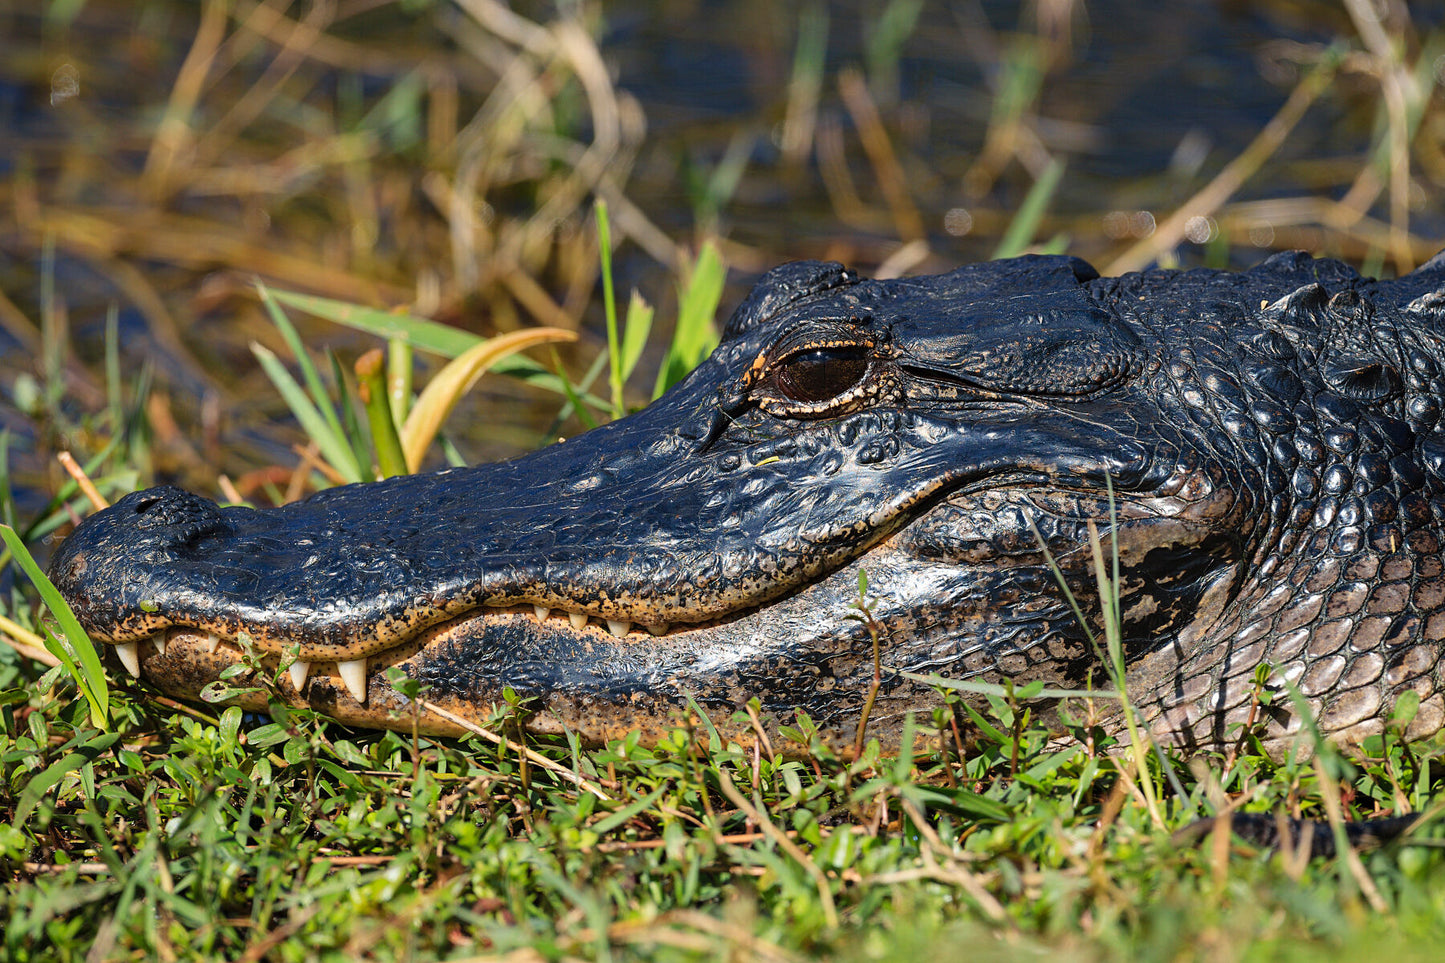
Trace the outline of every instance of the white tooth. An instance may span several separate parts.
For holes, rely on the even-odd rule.
[[[538,621],[545,621],[550,617],[551,611],[548,607],[534,603],[534,612]]]
[[[166,632],[163,630],[156,633],[152,637],[157,650],[160,655],[165,655],[167,650],[167,639]]]
[[[367,695],[367,682],[366,659],[363,657],[355,660],[337,662],[338,667],[343,683],[356,702],[365,704]]]
[[[292,683],[296,691],[300,693],[304,686],[308,678],[311,666],[310,662],[298,660],[292,662],[289,670]]]
[[[214,632],[207,631],[204,646],[208,653],[215,653],[221,640],[218,634]]]
[[[627,635],[631,630],[632,624],[627,621],[607,620],[607,625],[609,630],[614,636],[621,637]]]
[[[115,649],[122,663],[128,672],[135,678],[139,679],[141,675],[139,656],[138,643],[133,642],[115,644]]]
[[[572,627],[576,630],[584,629],[587,625],[588,621],[588,616],[584,613],[573,612],[568,615]]]
[[[669,630],[670,626],[666,623],[657,623],[653,624],[646,624],[646,628],[648,632],[655,636],[661,636],[666,634]]]

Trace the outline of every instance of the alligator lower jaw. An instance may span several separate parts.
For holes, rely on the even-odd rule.
[[[427,691],[414,701],[393,688],[385,670],[398,665],[405,671],[427,663],[446,662],[448,648],[507,622],[589,643],[636,644],[640,649],[661,642],[636,629],[622,640],[595,624],[574,631],[565,617],[554,615],[540,625],[531,606],[487,610],[434,626],[413,640],[351,663],[364,666],[359,673],[331,660],[292,664],[290,671],[280,672],[281,657],[253,650],[261,671],[229,680],[232,690],[218,701],[263,713],[274,700],[295,708],[315,710],[344,725],[418,732],[438,736],[460,736],[494,728],[498,706],[505,705],[503,683],[475,692]],[[645,743],[654,743],[675,729],[696,727],[699,720],[689,711],[649,693],[618,701],[582,693],[557,692],[525,705],[526,730],[541,735],[577,734],[585,743],[596,745],[637,733]],[[246,656],[239,644],[198,629],[174,627],[133,645],[135,666],[125,657],[127,671],[171,696],[193,702],[208,702],[204,691]],[[758,730],[731,718],[731,713],[709,713],[709,725],[724,738],[749,748],[758,738]],[[670,634],[681,639],[694,626]]]
[[[329,685],[334,691],[346,693],[354,704],[363,707],[368,703],[369,679],[375,672],[413,657],[430,643],[455,634],[458,629],[469,629],[506,619],[524,619],[560,633],[585,637],[589,635],[600,641],[631,641],[643,646],[655,637],[679,635],[720,621],[675,626],[590,617],[586,614],[549,609],[540,605],[485,607],[427,628],[413,639],[352,659],[293,659],[289,669],[289,688],[297,695],[307,690],[308,684]],[[264,664],[278,664],[282,651],[274,644],[252,644],[246,635],[236,639],[193,627],[174,626],[137,640],[109,644],[130,676],[153,681],[151,652],[165,660],[159,665],[182,664],[193,666],[197,675],[207,675],[206,682],[215,680],[222,669],[241,662],[249,645]],[[289,651],[292,655],[307,651],[304,642]]]

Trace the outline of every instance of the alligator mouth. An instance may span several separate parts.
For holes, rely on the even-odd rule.
[[[164,660],[178,644],[187,654],[176,661],[223,667],[236,664],[251,655],[271,664],[285,661],[292,694],[304,698],[308,683],[323,676],[332,690],[345,692],[358,707],[368,704],[371,676],[391,666],[404,664],[439,642],[454,643],[459,639],[485,638],[502,626],[526,625],[533,638],[563,640],[582,648],[662,645],[685,642],[689,636],[758,615],[767,609],[763,602],[700,622],[667,624],[635,622],[534,604],[487,606],[427,627],[399,643],[349,659],[325,655],[308,658],[305,643],[258,645],[248,632],[229,635],[196,626],[172,625],[142,637],[109,643],[122,667],[134,678],[144,679],[154,656]]]

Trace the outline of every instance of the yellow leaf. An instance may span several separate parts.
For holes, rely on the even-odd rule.
[[[428,384],[409,413],[401,432],[402,445],[408,471],[418,471],[424,453],[458,402],[472,387],[483,373],[500,360],[527,348],[543,344],[576,341],[576,332],[551,327],[539,327],[519,331],[489,339],[468,349],[448,363]]]

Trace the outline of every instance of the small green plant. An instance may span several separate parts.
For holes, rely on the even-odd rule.
[[[612,265],[611,233],[605,201],[598,200],[595,212],[607,333],[611,399],[611,414],[614,419],[620,418],[626,413],[623,395],[623,385],[630,377],[642,355],[653,322],[653,310],[635,289],[631,294],[624,326],[619,334]]]
[[[332,300],[257,287],[262,302],[302,373],[299,383],[275,354],[257,343],[251,349],[324,460],[342,482],[351,483],[418,471],[425,453],[454,407],[488,370],[507,373],[566,394],[570,408],[590,428],[589,408],[605,411],[614,419],[627,414],[622,389],[638,365],[652,329],[653,309],[634,290],[623,324],[618,321],[612,268],[610,227],[605,204],[599,201],[596,212],[608,346],[605,357],[611,400],[605,403],[516,353],[526,348],[575,340],[575,333],[555,328],[530,328],[489,339],[425,320]],[[655,398],[695,367],[717,345],[716,313],[727,271],[714,244],[705,243],[695,264],[685,267],[679,293],[679,316],[651,397]],[[388,349],[369,352],[356,362],[353,379],[347,378],[335,357],[328,355],[334,389],[329,389],[284,310],[286,305],[387,339]],[[415,349],[451,358],[415,399],[411,398],[411,357]],[[596,365],[581,384],[588,385],[599,369]],[[355,412],[364,411],[366,431]]]
[[[481,376],[530,346],[575,340],[575,333],[553,328],[530,328],[486,340],[418,319],[387,315],[353,306],[294,297],[288,299],[324,316],[389,337],[390,379],[383,376],[383,355],[379,349],[363,356],[355,365],[356,393],[333,356],[330,362],[338,398],[334,400],[281,305],[284,299],[258,284],[259,295],[301,370],[306,386],[304,390],[273,352],[255,343],[251,348],[307,434],[343,481],[350,483],[418,471],[426,451],[455,407]],[[410,396],[409,369],[412,348],[419,345],[431,350],[457,351],[414,401]],[[361,431],[355,412],[359,408],[365,411],[368,431]],[[530,372],[530,366],[514,363],[506,369]]]
[[[21,539],[10,525],[0,524],[0,533],[13,559],[29,577],[47,607],[59,623],[61,631],[59,636],[46,624],[40,624],[46,650],[56,657],[75,682],[89,706],[91,725],[103,731],[109,727],[109,688],[95,646],[76,618],[68,603],[46,576],[29,552]]]

